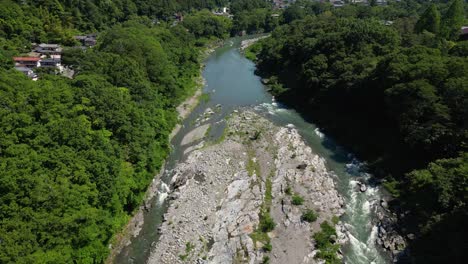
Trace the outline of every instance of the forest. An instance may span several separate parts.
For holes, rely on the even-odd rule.
[[[281,18],[282,25],[273,30],[272,37],[264,40],[251,47],[249,52],[255,56],[259,74],[267,79],[270,89],[283,103],[295,108],[315,122],[334,138],[366,160],[370,169],[395,198],[391,204],[392,210],[399,215],[403,234],[416,234],[416,239],[410,243],[410,253],[414,263],[463,263],[466,258],[466,239],[468,232],[465,222],[468,218],[468,156],[467,151],[468,129],[468,42],[459,40],[461,26],[468,24],[466,18],[467,4],[461,0],[447,2],[426,3],[414,1],[404,1],[391,3],[386,7],[350,5],[337,9],[331,9],[330,5],[300,1],[285,10]]]
[[[427,2],[411,0],[389,2],[388,6],[368,5],[352,5],[336,8],[327,3],[300,1],[281,12],[273,10],[270,2],[261,0],[112,0],[0,0],[0,263],[103,263],[109,252],[108,245],[141,203],[146,188],[163,163],[169,151],[168,135],[178,121],[175,107],[195,90],[200,68],[200,52],[206,44],[241,32],[252,33],[272,32],[272,36],[251,47],[261,75],[268,79],[271,90],[281,101],[309,116],[335,138],[360,155],[396,199],[392,203],[392,210],[405,217],[401,219],[404,232],[418,234],[410,248],[415,263],[459,263],[465,254],[468,187],[467,121],[468,113],[468,42],[457,40],[459,27],[466,24],[467,4],[460,0]],[[78,72],[72,80],[43,72],[36,83],[13,69],[12,57],[31,51],[31,43],[57,43],[65,46],[63,62]],[[70,48],[78,44],[73,35],[99,32],[98,45],[89,50]],[[207,10],[229,5],[233,20],[213,15]],[[184,14],[184,22],[174,23],[174,13]]]
[[[0,0],[0,159],[0,263],[102,263],[107,257],[113,236],[120,231],[141,203],[147,187],[162,165],[170,149],[168,138],[178,119],[175,107],[196,89],[196,79],[200,73],[200,55],[204,43],[229,36],[232,22],[200,9],[218,6],[224,1],[168,1],[160,0],[146,1],[134,0],[102,1],[62,0],[20,1]],[[30,51],[31,42],[64,44],[63,62],[77,72],[73,80],[41,71],[39,81],[34,82],[13,68],[12,57]],[[99,32],[98,45],[90,49],[72,48],[76,44],[73,35]],[[174,24],[173,14],[177,11],[186,13],[186,22]]]

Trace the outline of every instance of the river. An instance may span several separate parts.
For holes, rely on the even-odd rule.
[[[202,102],[194,110],[184,121],[181,129],[171,141],[173,149],[166,163],[166,170],[162,178],[163,182],[170,181],[171,170],[177,163],[185,158],[183,154],[184,148],[180,144],[184,136],[197,125],[201,114],[208,108],[215,110],[219,109],[210,121],[212,126],[209,137],[218,137],[224,129],[224,118],[237,108],[246,107],[252,107],[279,125],[293,124],[315,152],[326,159],[328,168],[336,174],[339,191],[345,198],[346,206],[346,212],[341,219],[349,231],[350,243],[343,248],[344,262],[352,264],[367,263],[386,263],[390,262],[380,251],[375,243],[376,229],[373,223],[375,215],[374,209],[380,199],[380,192],[377,187],[369,186],[366,192],[356,191],[358,180],[368,179],[370,175],[366,173],[365,166],[344,149],[320,131],[310,120],[306,120],[299,114],[293,110],[277,104],[262,84],[259,77],[254,74],[255,64],[247,59],[239,52],[240,38],[227,40],[225,45],[215,51],[206,59],[203,74],[206,83],[203,92],[209,94],[209,100]],[[163,215],[167,207],[164,197],[166,197],[164,184],[151,202],[153,206],[144,216],[144,223],[140,234],[136,237],[131,239],[131,244],[125,247],[115,258],[114,263],[145,263],[149,256],[151,248],[158,239],[157,228],[161,224]]]

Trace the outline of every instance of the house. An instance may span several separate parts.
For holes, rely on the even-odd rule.
[[[20,66],[16,66],[15,69],[21,72],[34,81],[36,81],[38,80],[38,76],[36,75],[32,69],[26,67]]]
[[[468,40],[468,26],[464,26],[461,28],[460,39],[461,40]]]
[[[358,4],[368,4],[368,1],[366,0],[352,0],[349,2],[353,3]]]
[[[85,46],[91,47],[96,45],[97,43],[96,37],[88,36],[84,41]]]
[[[334,1],[332,3],[334,7],[341,7],[345,5],[346,4],[342,1],[338,0]]]
[[[382,6],[387,5],[387,1],[385,0],[376,0],[376,5]]]
[[[86,46],[91,47],[96,45],[97,43],[97,38],[96,40],[97,35],[95,34],[90,34],[86,35],[74,36],[75,40],[77,40],[82,43],[83,46]]]
[[[274,8],[279,9],[283,9],[287,7],[288,5],[286,0],[273,0],[273,2]]]
[[[60,59],[46,58],[41,60],[41,67],[57,67],[57,68],[61,66],[61,63]]]
[[[42,66],[41,65],[41,58],[35,57],[13,57],[13,59],[15,62],[16,66],[22,66],[30,68],[34,68]]]
[[[182,22],[184,21],[184,17],[182,13],[176,13],[175,12],[174,17],[177,22]]]
[[[43,44],[39,44],[36,48],[35,51],[44,55],[61,54],[62,50],[62,48],[57,44],[47,44],[41,43]]]

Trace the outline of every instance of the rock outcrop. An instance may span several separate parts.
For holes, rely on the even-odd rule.
[[[161,234],[159,241],[154,245],[148,263],[261,263],[268,257],[271,263],[316,263],[312,234],[318,230],[321,222],[343,213],[343,200],[336,191],[333,174],[326,169],[325,161],[314,153],[304,142],[296,129],[278,127],[253,112],[242,111],[234,114],[227,122],[225,140],[217,144],[208,144],[203,148],[191,151],[185,162],[179,164],[174,170],[171,182],[170,205],[164,217],[165,221],[159,229]],[[318,213],[318,219],[312,223],[302,221],[301,216],[306,209],[313,209]],[[293,205],[291,195],[301,196],[303,200],[302,205]],[[269,226],[264,224],[272,219],[275,224]]]

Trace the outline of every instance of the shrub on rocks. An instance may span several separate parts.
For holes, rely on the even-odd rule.
[[[300,195],[296,194],[292,196],[292,204],[295,205],[302,205],[304,202],[304,200]]]
[[[309,209],[301,216],[301,220],[307,222],[311,223],[312,222],[316,221],[318,217],[317,213],[313,210],[312,209]]]
[[[265,213],[261,219],[259,225],[259,227],[261,231],[266,233],[271,231],[275,228],[276,224],[275,224],[273,219],[270,215],[269,213]]]

